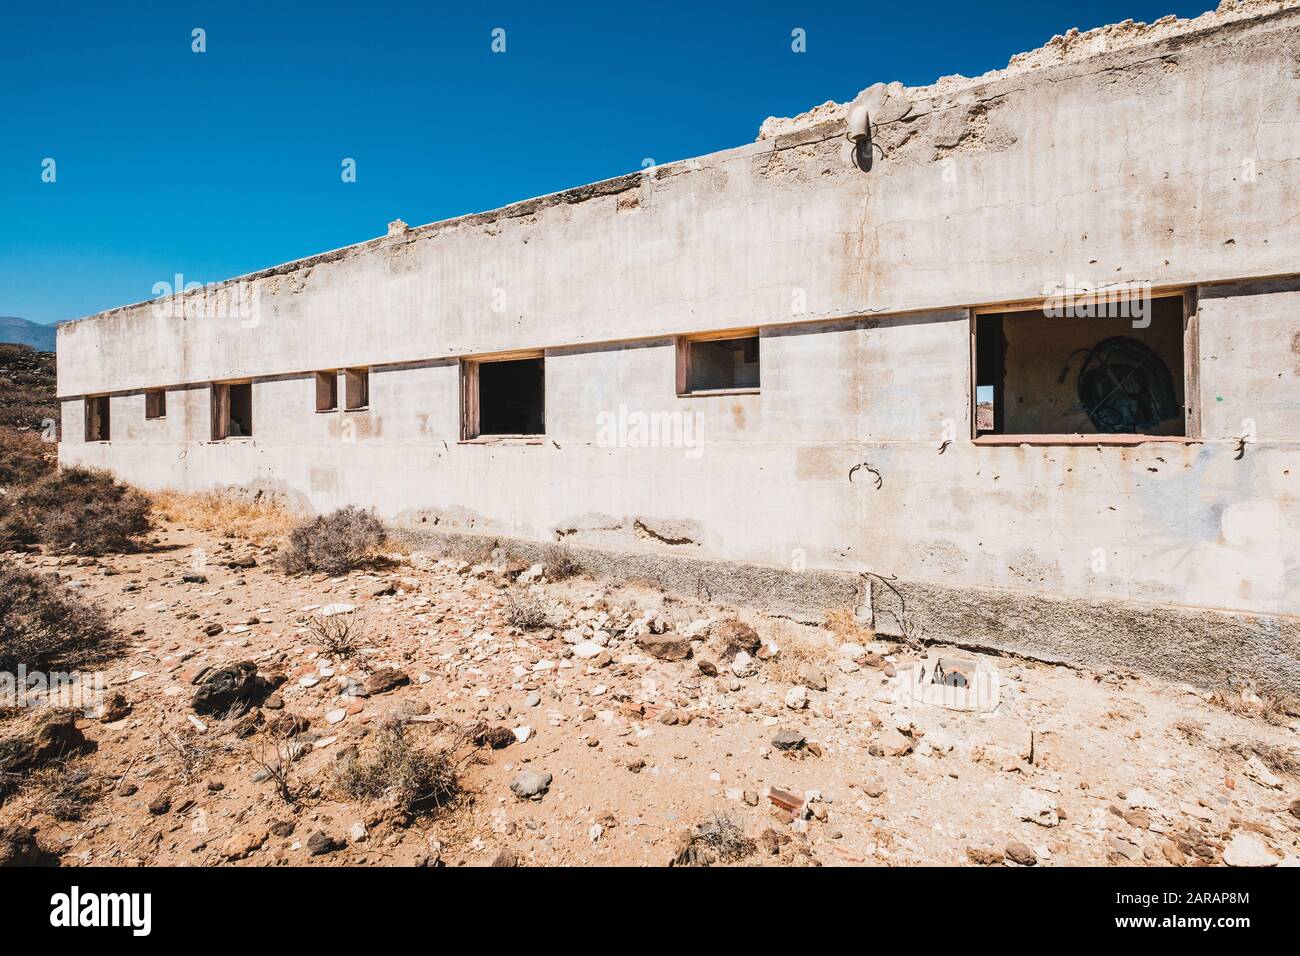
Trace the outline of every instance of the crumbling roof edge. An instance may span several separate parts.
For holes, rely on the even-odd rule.
[[[973,78],[957,74],[941,77],[930,85],[909,87],[900,82],[882,83],[915,101],[959,94],[1005,79],[1031,75],[1057,67],[1074,66],[1106,56],[1127,52],[1174,39],[1183,40],[1200,37],[1240,25],[1253,25],[1278,17],[1300,13],[1300,0],[1221,0],[1218,8],[1191,18],[1180,18],[1171,14],[1149,24],[1131,19],[1083,31],[1074,28],[1056,36],[1038,48],[1013,55],[1005,68],[991,70]],[[831,100],[793,117],[768,117],[761,125],[756,142],[763,142],[800,133],[812,127],[843,122],[851,101],[841,103]]]

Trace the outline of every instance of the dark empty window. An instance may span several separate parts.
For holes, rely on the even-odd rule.
[[[100,396],[85,398],[85,442],[105,442],[110,440],[110,405],[108,396]]]
[[[463,438],[470,439],[482,436],[544,435],[544,360],[540,356],[523,359],[494,361],[471,361],[463,364]]]
[[[346,408],[350,410],[363,409],[369,405],[369,369],[363,368],[347,369],[345,373],[346,385]]]
[[[1184,310],[1181,296],[1146,299],[1135,316],[1127,302],[1122,310],[1113,303],[1074,306],[1065,315],[1036,310],[977,315],[974,395],[976,435],[1107,434],[1181,436],[1186,434],[1184,394]]]
[[[678,394],[686,394],[700,392],[760,388],[759,338],[756,334],[722,339],[683,339],[678,341]]]
[[[145,419],[160,419],[166,416],[166,393],[164,389],[145,391]]]
[[[221,383],[213,386],[212,399],[212,435],[214,440],[233,438],[251,437],[253,433],[252,396],[251,383]]]
[[[337,406],[337,372],[331,371],[316,372],[316,408],[318,412],[335,410]]]

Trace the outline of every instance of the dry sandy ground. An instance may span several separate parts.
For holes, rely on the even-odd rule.
[[[1202,692],[1127,675],[1097,674],[1009,658],[990,659],[1004,678],[1000,705],[990,715],[897,701],[907,656],[894,644],[847,651],[826,630],[668,597],[652,589],[580,579],[533,585],[558,627],[528,632],[503,623],[509,575],[415,553],[390,568],[333,578],[284,577],[264,549],[168,524],[150,552],[78,564],[40,555],[7,557],[80,583],[81,593],[106,607],[133,644],[103,675],[133,706],[124,720],[78,722],[99,749],[83,760],[109,787],[78,821],[48,817],[33,791],[0,806],[0,824],[24,822],[69,865],[487,864],[512,857],[521,865],[664,865],[679,857],[694,827],[721,814],[755,843],[740,865],[1091,864],[1190,865],[1229,862],[1294,863],[1300,850],[1295,718],[1274,723],[1213,704]],[[409,731],[420,741],[447,732],[435,721],[531,729],[526,741],[478,751],[463,769],[463,797],[439,813],[405,821],[378,803],[341,802],[331,783],[338,755],[396,713],[419,716]],[[205,667],[244,660],[288,678],[273,702],[311,722],[291,777],[298,798],[286,804],[253,758],[272,746],[266,729],[240,740],[227,720],[191,721],[192,677]],[[710,625],[737,614],[780,650],[742,678],[705,643],[689,661],[649,658],[623,630],[648,611],[679,633],[710,634]],[[355,604],[369,638],[353,660],[328,660],[302,625],[319,607]],[[383,666],[399,668],[412,682],[369,698],[340,697],[339,674],[364,677]],[[800,662],[822,670],[829,687],[807,692],[808,706],[794,711],[785,703]],[[552,775],[549,791],[534,799],[519,799],[509,785],[525,769]],[[575,642],[592,637],[610,647],[595,659],[574,656]],[[804,735],[807,746],[784,752],[771,743],[782,729]],[[312,856],[307,838],[320,830],[339,848]],[[717,856],[702,837],[685,859],[711,863]],[[793,813],[770,800],[772,788],[793,793]],[[701,657],[721,667],[719,677],[701,672]],[[228,561],[251,556],[257,566],[231,569]],[[198,562],[207,582],[184,583]],[[182,759],[171,740],[185,743],[196,759]]]

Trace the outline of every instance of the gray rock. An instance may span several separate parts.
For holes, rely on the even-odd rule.
[[[311,856],[319,856],[333,852],[341,848],[341,844],[337,841],[323,832],[318,830],[308,836],[306,846]]]
[[[784,729],[779,731],[773,739],[772,744],[776,749],[784,751],[797,750],[804,746],[806,739],[805,735],[794,730]]]
[[[540,796],[548,790],[552,780],[552,775],[547,772],[540,772],[525,770],[518,775],[510,784],[510,788],[515,795],[522,799],[528,799]]]

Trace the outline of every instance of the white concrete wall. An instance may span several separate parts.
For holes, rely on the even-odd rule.
[[[165,319],[143,304],[60,327],[59,389],[64,401],[63,461],[104,466],[147,488],[269,483],[323,510],[347,503],[374,505],[386,516],[547,540],[556,538],[793,566],[873,570],[917,581],[1298,614],[1295,475],[1300,475],[1300,292],[1285,283],[1207,284],[1294,274],[1300,261],[1300,156],[1297,16],[1288,15],[923,99],[876,132],[884,157],[866,174],[845,162],[839,128],[816,129],[498,212],[432,226],[273,270],[250,280],[257,307],[249,317]],[[969,306],[1034,298],[1071,278],[1199,288],[1203,440],[1112,446],[987,447],[970,442]],[[458,443],[459,355],[546,347],[546,439],[534,444]],[[673,333],[761,326],[762,391],[758,395],[676,397]],[[208,380],[254,376],[254,440],[208,442]],[[690,417],[696,447],[611,447],[601,422],[625,413]],[[314,369],[373,364],[369,410],[315,413]],[[81,444],[82,395],[113,392],[113,442]],[[142,388],[169,385],[167,421],[144,423]],[[1242,458],[1236,445],[1246,419],[1255,428]]]

